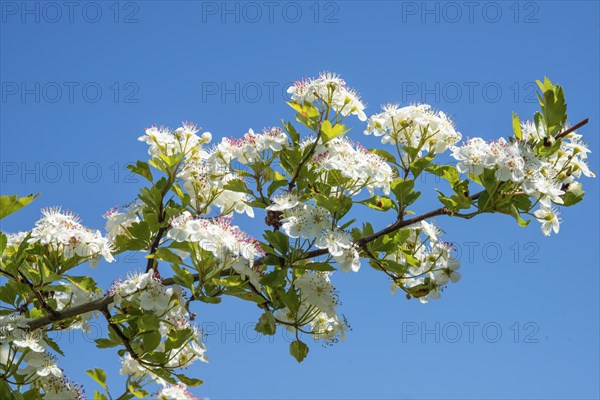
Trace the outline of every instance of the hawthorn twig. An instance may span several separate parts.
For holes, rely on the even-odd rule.
[[[105,297],[61,311],[50,312],[50,314],[33,320],[28,322],[28,326],[32,330],[38,329],[51,323],[80,315],[92,311],[104,310],[108,311],[108,307],[114,300],[112,295],[106,295]],[[363,248],[369,243],[384,235],[433,217],[450,214],[447,207],[442,207],[409,219],[405,220],[398,219],[392,224],[372,234],[359,239],[355,243],[358,247]],[[555,138],[559,139],[588,123],[589,119],[585,119],[572,127],[556,135]],[[317,257],[328,253],[328,249],[317,249],[305,253],[302,259],[308,259]],[[163,285],[168,286],[175,284],[175,280],[172,277],[161,280]],[[473,200],[478,198],[486,191],[481,191],[469,197]],[[265,256],[255,260],[254,265],[260,265],[264,262]],[[200,278],[199,274],[192,274],[193,278],[196,283]]]

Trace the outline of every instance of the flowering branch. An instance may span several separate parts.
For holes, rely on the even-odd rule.
[[[576,130],[587,124],[586,119],[568,128],[563,89],[546,79],[539,84],[541,109],[530,122],[523,122],[513,113],[513,136],[492,141],[474,137],[461,144],[462,136],[448,117],[424,104],[408,106],[386,105],[381,112],[367,118],[360,97],[337,75],[325,73],[315,79],[303,80],[288,89],[297,121],[312,134],[303,139],[290,122],[284,128],[265,128],[260,134],[250,130],[239,139],[225,138],[211,149],[204,147],[213,136],[187,123],[175,130],[150,127],[140,139],[148,144],[149,160],[128,167],[149,181],[133,204],[107,212],[106,235],[83,226],[76,214],[48,208],[30,232],[8,235],[0,232],[0,272],[9,282],[0,287],[3,309],[0,315],[0,376],[11,377],[10,386],[27,387],[48,398],[77,398],[82,390],[66,380],[48,350],[61,351],[47,335],[51,329],[89,329],[89,320],[101,312],[109,325],[109,337],[96,340],[98,348],[121,347],[122,373],[128,376],[124,397],[148,397],[142,386],[152,381],[164,386],[154,397],[192,399],[187,387],[202,382],[177,371],[197,360],[206,361],[201,333],[193,323],[192,302],[220,303],[222,296],[233,296],[256,303],[263,311],[255,329],[265,335],[274,335],[278,325],[296,334],[289,353],[301,362],[309,352],[302,335],[329,342],[342,341],[349,323],[338,311],[338,295],[330,278],[335,271],[358,272],[364,259],[392,280],[392,292],[400,289],[423,303],[439,298],[444,288],[460,278],[452,244],[441,239],[443,231],[428,220],[444,215],[467,219],[486,212],[510,215],[523,227],[531,216],[538,220],[545,236],[559,231],[558,207],[572,206],[585,196],[578,178],[595,176],[586,163],[588,150]],[[86,261],[93,265],[102,257],[110,263],[117,252],[149,250],[145,271],[118,280],[103,294],[92,277],[71,275],[69,271]],[[406,220],[421,193],[415,186],[424,171],[436,175],[449,183],[450,195],[438,190],[440,207]],[[352,114],[367,122],[364,134],[377,136],[392,150],[367,149],[350,139],[343,121]],[[266,210],[268,227],[259,242],[232,223],[234,212],[253,218],[256,207]],[[394,214],[394,222],[376,232],[368,221],[356,225],[351,212],[355,206]],[[34,198],[1,197],[2,217],[21,208]],[[105,373],[97,368],[87,373],[108,392]],[[449,150],[456,164],[436,164],[436,157]],[[160,261],[169,264],[174,274],[163,279],[158,272]],[[0,381],[0,399],[13,389]],[[164,176],[154,181],[151,167]],[[484,189],[471,195],[474,183]],[[255,188],[249,188],[247,180],[255,180]],[[356,197],[368,191],[369,198]]]

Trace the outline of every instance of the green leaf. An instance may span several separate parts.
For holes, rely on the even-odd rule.
[[[321,131],[324,144],[325,143],[348,132],[350,129],[346,129],[345,125],[337,123],[334,127],[328,119],[321,124]]]
[[[395,156],[388,152],[384,150],[378,149],[369,149],[368,151],[379,156],[383,158],[387,161],[395,164],[396,160]]]
[[[391,190],[395,195],[400,207],[405,208],[409,205],[413,203],[418,199],[421,193],[414,191],[414,181],[410,180],[404,180],[400,178],[391,183]]]
[[[384,259],[385,260],[380,260],[381,264],[383,265],[386,270],[393,272],[400,275],[404,274],[407,270],[408,266],[399,263],[392,260]]]
[[[224,189],[229,191],[245,193],[251,194],[253,192],[247,188],[245,182],[240,179],[233,179],[229,181],[224,185]]]
[[[395,203],[390,197],[376,195],[370,198],[359,202],[359,203],[367,206],[370,208],[380,211],[386,211],[391,208],[398,209]]]
[[[53,350],[62,356],[64,356],[64,354],[57,343],[52,339],[49,337],[45,337],[44,340],[52,350]]]
[[[151,182],[153,182],[153,177],[149,166],[148,163],[141,161],[138,160],[135,165],[131,164],[126,167],[130,170],[130,171],[139,175]]]
[[[526,226],[532,221],[530,220],[524,220],[521,216],[519,211],[515,205],[513,204],[511,204],[511,214],[517,221],[520,226]]]
[[[292,140],[292,143],[297,146],[299,143],[300,135],[292,124],[291,122],[282,121],[285,129],[289,135]]]
[[[26,206],[39,196],[39,194],[34,195],[32,194],[27,196],[19,198],[15,195],[8,196],[6,195],[0,196],[0,220]]]
[[[530,210],[532,206],[532,202],[528,195],[515,195],[511,200],[512,204],[513,204],[520,210],[526,212]]]
[[[330,197],[322,195],[316,195],[315,200],[317,205],[324,208],[337,218],[338,220],[344,216],[351,209],[352,205],[352,200],[348,197],[343,195],[339,197]]]
[[[110,348],[115,347],[119,344],[109,339],[100,338],[95,340],[97,348]]]
[[[290,353],[298,362],[302,362],[306,357],[308,355],[309,349],[307,345],[301,341],[298,340],[294,340],[290,345]]]
[[[193,386],[191,387],[198,386],[204,383],[203,382],[203,381],[199,379],[187,377],[185,374],[175,374],[176,377],[183,383],[188,386]]]
[[[150,332],[146,332],[141,335],[145,353],[146,352],[151,352],[155,350],[159,345],[161,341],[161,336],[159,332],[157,331],[154,331]]]
[[[247,301],[251,301],[256,303],[258,304],[262,304],[266,302],[266,300],[261,296],[255,293],[251,292],[246,292],[242,293],[230,293],[230,295],[234,296]]]
[[[285,284],[286,274],[287,276],[286,270],[280,269],[276,269],[262,277],[260,281],[262,285],[267,286],[273,287],[282,286]]]
[[[0,255],[2,255],[3,254],[5,249],[6,249],[7,243],[7,238],[5,234],[1,232],[0,233]]]
[[[542,109],[545,124],[546,124],[548,136],[555,136],[562,128],[567,119],[567,107],[564,96],[564,91],[559,85],[555,85],[545,76],[544,82],[536,81],[543,94],[538,95]]]
[[[424,157],[420,157],[414,160],[410,165],[410,169],[413,174],[415,177],[419,176],[424,169],[430,164],[435,157],[433,156],[428,155]]]
[[[273,313],[270,311],[266,311],[268,312],[263,313],[255,327],[256,331],[265,335],[274,335],[276,332],[276,322]]]
[[[159,320],[157,316],[153,314],[146,313],[137,320],[137,325],[140,331],[144,332],[148,332],[157,331],[159,327]]]
[[[312,103],[305,102],[301,104],[301,103],[294,101],[286,102],[287,104],[301,115],[306,118],[313,119],[319,116],[320,112]]]
[[[146,258],[152,258],[165,261],[169,263],[179,264],[182,263],[182,259],[177,255],[170,250],[166,248],[159,248],[153,256],[146,256]]]
[[[328,263],[318,262],[314,262],[310,263],[302,264],[297,264],[293,265],[293,268],[305,270],[324,271],[334,271],[335,269],[332,265]]]
[[[106,390],[107,390],[106,379],[107,378],[106,374],[104,370],[99,368],[98,368],[91,370],[87,370],[86,373],[95,381],[99,384]]]
[[[448,181],[452,185],[453,185],[459,182],[459,175],[457,170],[455,166],[448,165],[444,165],[430,164],[424,169],[427,171]]]
[[[108,400],[108,398],[103,394],[97,391],[94,391],[94,400]]]
[[[222,301],[220,297],[211,297],[202,295],[197,297],[198,299],[199,300],[208,304],[218,304]],[[255,293],[250,293],[253,294]]]
[[[179,284],[193,291],[194,289],[193,284],[194,286],[194,276],[186,269],[181,267],[176,263],[171,263],[171,267],[175,273],[173,277],[174,281]]]
[[[288,185],[288,181],[284,179],[280,180],[276,180],[271,183],[267,191],[267,196],[270,198],[276,190],[283,186],[284,186]]]
[[[96,283],[94,279],[90,277],[86,276],[66,276],[65,278],[81,290],[87,292],[91,292],[96,291]]]
[[[167,352],[173,349],[179,348],[185,344],[186,342],[190,340],[192,331],[189,327],[185,329],[173,329],[169,332],[167,340],[165,344],[165,348]]]
[[[275,250],[284,255],[289,251],[289,238],[283,233],[279,231],[265,231],[264,236],[268,243],[272,245]]]
[[[132,320],[136,317],[130,314],[114,314],[110,319],[111,322],[117,324],[123,323]]]
[[[519,118],[517,114],[513,112],[512,115],[512,126],[515,136],[518,140],[522,140],[522,131],[521,124]]]
[[[236,287],[241,285],[245,283],[244,282],[239,276],[229,276],[231,277],[223,278],[214,278],[212,279],[212,283],[219,286],[228,287]]]
[[[583,198],[585,194],[585,190],[584,192],[581,188],[576,188],[574,189],[569,189],[563,196],[563,200],[564,202],[563,206],[571,206],[580,202]]]
[[[140,389],[135,388],[134,386],[130,384],[128,387],[129,392],[138,398],[145,398],[149,395],[147,391]]]

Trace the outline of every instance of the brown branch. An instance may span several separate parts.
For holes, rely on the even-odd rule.
[[[162,237],[166,231],[166,227],[161,227],[157,232],[155,239],[152,244],[151,247],[149,254],[151,256],[155,254],[158,249],[159,244],[160,246],[160,241]],[[149,258],[147,262],[146,271],[147,272],[151,269],[156,268],[154,267],[155,263],[155,259],[153,258]],[[164,218],[159,218],[159,223],[163,223],[162,219]],[[158,263],[155,264],[158,265]]]
[[[30,282],[24,274],[19,271],[19,274],[23,281],[29,288],[39,302],[41,307],[52,316],[57,316],[57,311],[52,308],[46,301],[42,295],[35,287],[32,282]]]
[[[54,315],[50,314],[28,322],[29,328],[32,330],[38,329],[49,324],[69,318],[84,314],[88,312],[101,310],[109,305],[113,302],[113,295],[108,295],[99,299],[70,308],[63,311],[56,311]]]
[[[585,125],[589,122],[589,121],[588,117],[580,122],[560,133],[555,136],[555,139],[560,139],[564,137],[578,129]]]

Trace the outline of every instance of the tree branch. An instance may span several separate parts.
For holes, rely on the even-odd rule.
[[[24,274],[19,271],[19,274],[23,282],[27,285],[38,301],[43,309],[51,315],[56,316],[58,312],[52,308],[46,301],[42,295],[35,287],[32,282],[30,282]]]
[[[113,302],[113,295],[107,295],[100,299],[61,311],[56,311],[50,314],[28,322],[28,326],[32,330],[38,329],[51,323],[80,315],[91,311],[108,310],[108,306]],[[355,242],[357,246],[362,248],[368,243],[384,235],[433,217],[443,215],[449,215],[449,211],[446,207],[442,207],[406,220],[398,219],[392,224],[372,234],[359,239]],[[587,124],[589,120],[585,119],[572,127],[556,135],[555,138],[560,139],[577,129]],[[305,253],[302,259],[308,259],[324,255],[328,253],[328,249],[317,249]],[[161,280],[163,285],[168,286],[175,284],[175,280],[172,277]],[[486,191],[484,190],[469,197],[474,201],[481,196]],[[261,265],[266,257],[262,257],[255,260],[254,265]],[[199,281],[199,274],[193,274],[194,282]],[[156,242],[161,241],[158,233]],[[153,245],[154,251],[153,255],[156,251]]]
[[[150,250],[149,255],[154,255],[158,249],[159,244],[160,246],[160,241],[162,237],[166,231],[166,228],[162,227],[157,231],[157,233],[155,239],[152,244]],[[147,262],[146,271],[147,273],[150,269],[154,268],[155,262],[156,260],[153,258],[149,258]],[[159,223],[163,223],[162,218],[159,218]],[[158,265],[158,262],[156,262],[156,265]]]
[[[573,126],[560,133],[555,136],[555,139],[560,139],[580,128],[585,125],[589,122],[589,121],[588,117]]]

